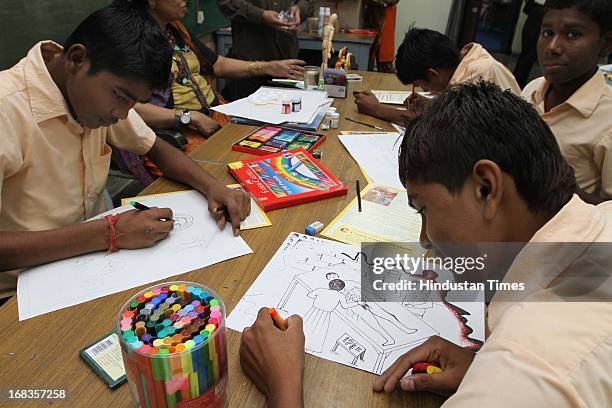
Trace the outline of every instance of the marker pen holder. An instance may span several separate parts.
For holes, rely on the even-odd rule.
[[[128,381],[136,406],[144,407],[227,407],[227,375],[228,371],[225,322],[226,312],[223,301],[214,291],[200,284],[180,281],[156,285],[140,292],[125,303],[119,312],[117,320],[117,333],[119,337]]]

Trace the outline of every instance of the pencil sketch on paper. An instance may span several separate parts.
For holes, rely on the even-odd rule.
[[[184,230],[192,227],[193,225],[194,219],[193,221],[193,216],[186,214],[174,213],[172,219],[173,217],[174,224],[173,231]]]
[[[20,273],[18,287],[19,319],[23,320],[28,318],[155,281],[210,265],[228,259],[252,252],[243,239],[234,237],[229,228],[221,231],[209,213],[206,198],[196,191],[191,190],[179,193],[148,198],[144,200],[145,205],[172,208],[174,215],[175,227],[168,237],[147,248],[120,251],[112,253],[96,252],[51,263],[28,269]],[[130,210],[132,206],[122,206],[107,213],[116,214]]]
[[[375,373],[380,373],[408,350],[425,341],[428,337],[438,334],[462,345],[461,336],[466,333],[474,338],[484,338],[483,322],[465,330],[461,324],[466,324],[468,315],[473,321],[484,320],[484,309],[467,306],[458,314],[451,313],[448,307],[434,294],[429,299],[407,299],[398,296],[398,302],[385,302],[377,293],[361,288],[361,254],[359,248],[297,233],[291,233],[228,318],[228,327],[240,331],[252,324],[257,310],[264,306],[274,306],[285,316],[296,314],[302,317],[305,336],[305,348],[308,353],[333,361]],[[416,275],[415,280],[430,277],[425,275]]]

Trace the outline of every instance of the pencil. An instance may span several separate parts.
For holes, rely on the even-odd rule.
[[[378,126],[362,122],[346,117],[345,119],[351,122],[363,125],[368,127],[377,129],[378,130],[384,130],[383,128]]]
[[[362,212],[362,204],[360,192],[360,181],[358,180],[356,180],[356,191],[358,206],[358,212]]]

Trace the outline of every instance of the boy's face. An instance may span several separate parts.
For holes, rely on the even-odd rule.
[[[130,109],[138,102],[146,102],[152,93],[152,89],[143,83],[132,79],[120,77],[107,71],[100,71],[93,75],[89,73],[90,63],[87,61],[70,74],[66,83],[66,89],[68,100],[73,112],[78,120],[84,127],[92,129],[111,125],[122,119],[126,118]]]
[[[550,10],[544,16],[539,39],[537,45],[538,57],[543,70],[544,76],[548,82],[555,84],[563,84],[591,73],[595,70],[604,43],[599,25],[584,14],[572,8],[558,10],[554,9]]]
[[[426,92],[430,92],[439,93],[443,91],[447,88],[449,83],[452,76],[453,71],[445,69],[437,69],[429,68],[427,74],[427,80],[421,79],[413,81],[413,85],[421,88]]]
[[[482,207],[477,198],[473,193],[474,189],[472,182],[468,179],[459,194],[451,194],[446,187],[438,183],[409,183],[406,187],[410,206],[420,213],[422,222],[420,240],[422,246],[426,248],[432,245],[446,243],[488,242],[500,240],[500,236],[489,230],[489,223],[484,219]]]

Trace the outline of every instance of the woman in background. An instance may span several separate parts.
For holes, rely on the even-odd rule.
[[[296,59],[269,61],[246,61],[219,56],[190,33],[180,21],[188,13],[188,0],[115,0],[115,4],[136,8],[148,13],[161,27],[173,49],[171,76],[168,81],[168,87],[153,94],[147,103],[136,104],[135,109],[150,127],[156,129],[176,129],[184,132],[189,143],[182,148],[186,155],[228,122],[226,117],[209,109],[222,102],[211,88],[210,79],[216,77],[236,79],[258,76],[265,76],[296,79],[302,77],[304,62]],[[155,176],[162,175],[151,163],[146,162],[148,170]]]

